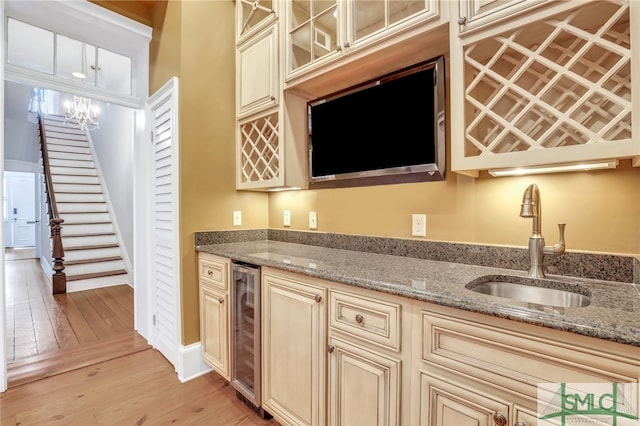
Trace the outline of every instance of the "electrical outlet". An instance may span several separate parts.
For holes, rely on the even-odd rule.
[[[426,214],[412,214],[412,236],[426,236]]]
[[[242,215],[241,211],[233,211],[233,225],[236,226],[241,226],[242,224]]]
[[[309,229],[317,229],[318,225],[317,224],[317,213],[313,211],[309,212]]]
[[[291,226],[291,212],[288,210],[284,210],[283,219],[283,225],[286,226]]]

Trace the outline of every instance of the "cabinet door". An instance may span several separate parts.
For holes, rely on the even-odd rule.
[[[459,0],[459,15],[457,17],[460,31],[462,32],[477,28],[489,23],[494,23],[498,20],[507,17],[513,16],[518,13],[547,1],[548,0]]]
[[[279,80],[277,54],[277,25],[273,25],[238,47],[237,56],[237,98],[238,116],[242,116],[277,104],[279,96]]]
[[[286,26],[287,42],[286,61],[287,72],[290,72],[333,54],[337,54],[341,44],[339,26],[342,21],[341,14],[337,0],[294,0],[286,2]]]
[[[203,359],[208,364],[219,374],[226,379],[230,380],[229,371],[229,349],[228,340],[229,336],[228,323],[228,299],[226,293],[217,290],[209,286],[200,284],[200,324],[201,342],[203,350]]]
[[[263,339],[262,353],[263,359],[263,405],[268,412],[285,424],[312,425],[325,425],[325,397],[326,331],[326,290],[307,283],[263,271],[262,279],[263,313],[262,333]]]
[[[330,424],[338,426],[363,425],[372,426],[401,424],[399,407],[400,395],[400,361],[376,353],[372,351],[336,338],[331,338],[329,345],[329,412]]]
[[[251,36],[274,21],[276,17],[275,5],[273,0],[236,0],[236,16],[237,20],[236,25],[236,38],[239,42]]]
[[[489,396],[465,387],[448,379],[447,380],[422,372],[420,376],[420,424],[432,426],[475,426],[482,425],[486,426],[507,424],[511,416],[509,403],[494,399]]]

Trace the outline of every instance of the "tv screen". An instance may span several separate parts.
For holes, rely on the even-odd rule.
[[[342,92],[308,103],[309,125],[310,175],[310,187],[349,186],[423,181],[444,179],[444,59],[440,57],[374,80]]]

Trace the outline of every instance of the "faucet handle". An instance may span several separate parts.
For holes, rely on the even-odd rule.
[[[562,244],[566,243],[565,242],[565,233],[566,223],[558,223],[559,235],[559,242]]]
[[[558,223],[559,233],[559,241],[553,246],[543,246],[543,255],[555,256],[564,253],[566,245],[565,244],[565,231],[566,223]]]

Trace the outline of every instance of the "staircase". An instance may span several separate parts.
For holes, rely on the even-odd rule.
[[[61,116],[42,114],[54,193],[59,216],[63,220],[61,234],[64,251],[64,261],[68,292],[128,283],[128,275],[111,216],[94,163],[86,132],[64,125],[64,118]]]

